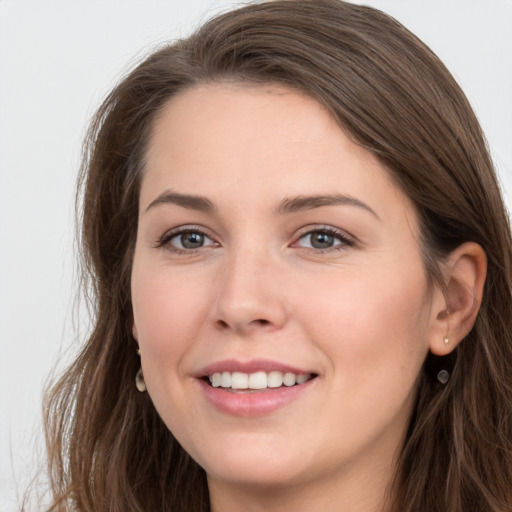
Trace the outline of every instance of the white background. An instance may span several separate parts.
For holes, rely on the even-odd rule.
[[[0,391],[0,512],[16,510],[17,492],[22,492],[35,468],[34,450],[41,440],[39,415],[43,382],[66,349],[72,354],[81,340],[72,325],[73,281],[73,207],[74,183],[79,163],[80,145],[88,120],[102,98],[127,68],[143,56],[158,42],[186,35],[212,13],[241,3],[227,0],[115,0],[0,0]],[[378,7],[394,16],[424,40],[446,63],[466,92],[476,111],[486,133],[510,208],[512,199],[512,0],[366,0],[366,4]]]

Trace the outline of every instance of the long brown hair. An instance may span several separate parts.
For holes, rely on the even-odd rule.
[[[392,18],[376,10],[336,0],[279,0],[247,6],[212,19],[190,37],[161,47],[125,77],[108,96],[94,118],[86,142],[80,181],[81,252],[83,257],[84,287],[94,308],[94,329],[77,359],[47,394],[45,413],[53,511],[207,511],[209,506],[205,472],[186,454],[160,419],[147,395],[138,393],[133,380],[140,365],[131,331],[130,275],[137,225],[139,187],[146,146],[154,118],[170,98],[195,84],[216,81],[284,84],[307,93],[325,106],[352,139],[378,156],[415,205],[421,226],[425,265],[432,280],[439,279],[438,262],[460,244],[470,240],[481,245],[488,256],[488,276],[481,308],[473,330],[446,361],[429,355],[419,378],[417,400],[393,484],[394,510],[402,512],[503,512],[512,510],[512,244],[508,220],[481,129],[466,98],[446,68],[424,44]],[[433,377],[439,367],[450,366],[451,378],[444,387]]]

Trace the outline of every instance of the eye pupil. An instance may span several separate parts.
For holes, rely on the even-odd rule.
[[[193,232],[189,233],[183,233],[180,238],[181,243],[184,248],[191,249],[202,247],[204,244],[204,235],[198,233]]]
[[[334,237],[327,233],[321,232],[311,234],[311,245],[315,248],[319,249],[332,247],[334,244]]]

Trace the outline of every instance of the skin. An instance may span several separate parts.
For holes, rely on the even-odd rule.
[[[418,240],[418,222],[411,202],[393,183],[386,169],[372,154],[351,142],[322,106],[309,97],[281,87],[213,84],[197,86],[172,99],[157,119],[149,144],[140,197],[140,213],[132,276],[134,335],[140,345],[142,366],[148,392],[164,422],[187,451],[207,472],[213,511],[312,510],[364,512],[386,510],[385,495],[413,405],[419,371],[429,349],[442,354],[447,326],[445,296],[435,287],[429,287]],[[220,412],[205,397],[196,375],[203,367],[224,359],[247,361],[263,358],[285,363],[318,375],[297,399],[267,415],[243,417]],[[282,211],[283,201],[305,196],[335,194],[351,199],[340,203]],[[172,231],[181,227],[206,235],[198,249],[180,249],[181,236]],[[161,195],[170,191],[207,198],[213,209],[203,211],[204,203],[163,200]],[[321,232],[334,229],[333,247],[313,248],[311,232]],[[470,276],[474,265],[459,254],[456,259]]]

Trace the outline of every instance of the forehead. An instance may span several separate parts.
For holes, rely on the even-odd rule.
[[[244,150],[257,148],[259,154],[272,149],[273,141],[286,140],[288,146],[280,148],[279,155],[286,156],[288,147],[298,149],[307,140],[310,146],[326,139],[329,133],[337,132],[342,130],[325,108],[313,98],[299,91],[278,84],[260,85],[241,83],[221,82],[195,86],[182,92],[168,101],[154,122],[149,145],[149,158],[155,160],[161,155],[160,150],[169,151],[173,142],[179,143],[181,152],[193,148],[206,148],[213,155],[228,145],[234,155],[237,149],[241,155]]]
[[[318,101],[298,91],[277,85],[253,85],[226,83],[198,85],[181,93],[168,102],[155,120],[147,151],[141,202],[146,203],[167,188],[177,189],[181,192],[205,195],[215,200],[227,197],[231,201],[244,200],[241,188],[253,191],[251,199],[255,199],[257,190],[265,190],[266,199],[280,201],[283,195],[322,194],[336,192],[358,195],[372,202],[398,203],[410,208],[406,197],[394,184],[387,170],[372,153],[351,141],[331,115]],[[236,189],[238,194],[230,193]]]

